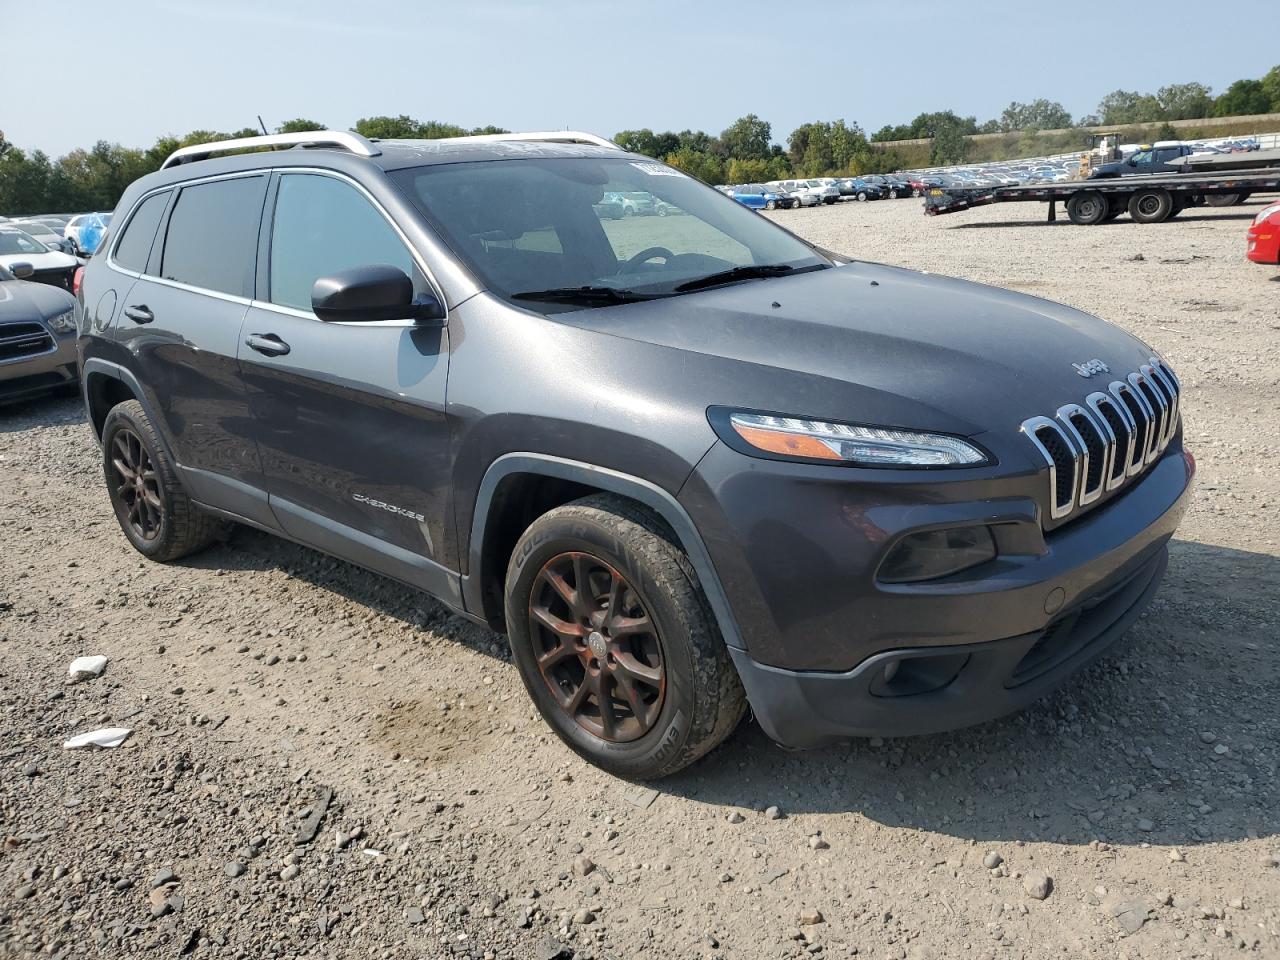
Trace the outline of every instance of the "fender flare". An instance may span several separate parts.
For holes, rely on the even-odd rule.
[[[485,530],[493,498],[502,480],[514,474],[533,474],[574,481],[635,500],[657,513],[674,531],[699,580],[726,645],[738,649],[746,649],[726,594],[700,534],[685,509],[671,493],[644,479],[592,464],[536,453],[510,453],[497,458],[488,468],[477,492],[468,547],[469,565],[462,586],[465,606],[473,615],[484,609],[480,576]]]
[[[143,387],[133,372],[123,365],[96,357],[85,358],[81,365],[81,389],[86,413],[91,425],[93,423],[89,392],[90,377],[95,373],[124,383],[141,405],[152,424],[157,425],[161,422],[154,414]],[[177,465],[167,439],[158,428],[156,434],[170,460]],[[101,437],[96,438],[101,444]]]

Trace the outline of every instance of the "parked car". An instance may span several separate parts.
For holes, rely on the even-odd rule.
[[[75,254],[92,254],[111,219],[111,213],[88,213],[75,216],[68,223],[64,232],[64,237],[72,242]]]
[[[854,178],[848,181],[851,191],[849,195],[855,200],[862,202],[881,199],[885,196],[883,189],[880,185],[861,178]]]
[[[16,228],[10,223],[0,224],[0,265],[8,267],[21,263],[31,265],[33,272],[29,279],[37,282],[61,287],[68,292],[71,288],[73,275],[78,262],[75,258],[47,247],[29,234]]]
[[[864,182],[879,187],[883,195],[891,199],[911,196],[913,191],[910,182],[904,179],[882,175],[868,175],[862,178]]]
[[[75,253],[72,243],[46,223],[42,221],[30,220],[10,220],[9,226],[19,229],[40,242],[50,249],[69,255]]]
[[[795,205],[799,207],[820,206],[823,201],[823,195],[821,191],[810,187],[804,181],[790,180],[769,182],[763,185],[781,196],[787,196],[793,199]]]
[[[1162,173],[1181,173],[1184,169],[1172,163],[1175,159],[1190,155],[1195,152],[1194,148],[1186,144],[1159,145],[1141,149],[1122,160],[1101,164],[1091,169],[1089,179],[1113,178],[1122,176],[1147,175]]]
[[[1280,264],[1280,203],[1274,203],[1262,209],[1253,220],[1247,235],[1247,258],[1254,262],[1268,264]]]
[[[796,205],[796,200],[789,195],[771,190],[762,184],[746,184],[734,187],[731,196],[740,203],[753,209],[762,209],[773,210],[780,207],[786,209]]]
[[[76,344],[79,310],[78,302],[67,292],[45,284],[27,282],[34,270],[29,262],[17,261],[12,264],[13,269],[0,265],[0,403],[22,399],[76,383],[77,377]]]
[[[655,197],[646,192],[611,192],[604,195],[604,203],[616,203],[620,205],[623,217],[638,216],[651,216],[657,214]]]
[[[839,201],[840,193],[833,180],[815,178],[802,181],[809,189],[818,191],[823,203],[833,204]]]
[[[1146,607],[1164,574],[1168,542],[1189,501],[1194,462],[1182,449],[1177,378],[1149,346],[1099,318],[1036,297],[829,254],[668,166],[584,134],[513,134],[420,147],[337,132],[307,132],[311,148],[218,156],[219,144],[188,146],[124,191],[109,248],[86,265],[81,294],[97,311],[79,339],[88,419],[102,445],[107,494],[125,539],[147,559],[170,562],[212,543],[226,520],[242,520],[426,590],[459,615],[507,633],[515,664],[536,707],[559,737],[594,764],[631,779],[659,778],[695,761],[730,734],[749,706],[767,734],[792,747],[816,746],[849,737],[918,734],[988,720],[1038,699],[1109,648]],[[643,249],[618,251],[603,230],[583,230],[602,188],[649,192],[686,212],[681,219],[648,221]],[[285,135],[260,138],[262,148],[298,142]]]

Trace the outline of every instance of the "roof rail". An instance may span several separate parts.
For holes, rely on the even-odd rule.
[[[341,148],[359,156],[368,157],[380,156],[381,151],[377,146],[359,134],[348,132],[327,130],[277,134],[233,139],[186,146],[175,151],[165,160],[160,169],[207,158],[211,155],[245,149],[282,146],[320,146]]]
[[[452,143],[457,142],[544,142],[570,144],[587,144],[621,150],[619,145],[595,134],[573,131],[542,131],[475,135],[441,139],[434,142]]]

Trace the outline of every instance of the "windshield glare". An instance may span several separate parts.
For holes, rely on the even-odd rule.
[[[507,299],[524,292],[583,287],[604,287],[649,295],[673,294],[682,283],[740,267],[784,265],[799,269],[830,265],[808,246],[754,212],[705,185],[656,162],[625,159],[561,158],[487,161],[432,165],[395,171],[391,175],[447,243],[491,291]],[[569,309],[602,303],[539,304],[538,309]]]
[[[49,252],[45,246],[35,239],[24,232],[13,230],[0,231],[0,255],[29,254],[39,254]]]

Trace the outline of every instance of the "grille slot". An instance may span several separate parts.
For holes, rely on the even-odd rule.
[[[48,353],[55,349],[54,338],[41,324],[28,322],[0,324],[0,362],[16,360]]]
[[[1156,461],[1179,430],[1179,385],[1175,375],[1158,358],[1152,357],[1147,365],[1085,398],[1085,405],[1067,404],[1056,410],[1056,419],[1033,417],[1023,422],[1021,431],[1030,439],[1048,465],[1051,519],[1060,520],[1118,488]]]

